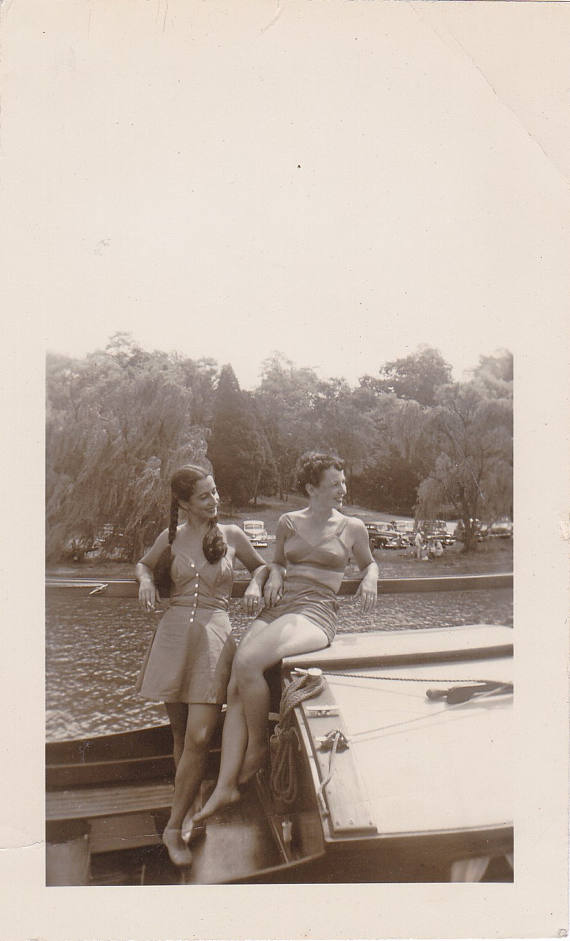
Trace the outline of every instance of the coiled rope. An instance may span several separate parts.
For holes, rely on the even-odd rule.
[[[300,745],[296,730],[293,724],[293,709],[302,702],[319,694],[325,686],[325,681],[320,670],[313,670],[293,679],[283,692],[280,704],[279,720],[270,739],[271,770],[270,775],[270,788],[275,798],[281,800],[286,804],[293,804],[297,795],[297,780],[295,770],[295,751],[299,750]]]

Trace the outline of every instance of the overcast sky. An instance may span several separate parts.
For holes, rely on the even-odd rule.
[[[549,316],[550,299],[539,284],[559,293],[562,249],[551,241],[563,218],[561,160],[552,131],[563,116],[543,108],[552,78],[533,68],[518,41],[531,29],[540,32],[550,5],[540,5],[540,17],[510,24],[511,46],[495,45],[479,19],[458,18],[449,4],[294,3],[240,5],[240,16],[230,16],[228,4],[138,3],[128,17],[122,5],[59,3],[42,10],[45,41],[29,55],[30,32],[15,29],[8,35],[21,108],[4,116],[5,129],[30,147],[30,158],[16,200],[15,238],[22,238],[23,284],[30,295],[29,316],[47,349],[79,356],[104,345],[114,331],[127,331],[144,346],[232,363],[243,387],[257,383],[261,362],[275,349],[324,376],[344,376],[351,382],[425,343],[438,347],[458,377],[497,347],[516,349],[522,327],[542,328]],[[565,42],[548,32],[553,61],[562,60]]]

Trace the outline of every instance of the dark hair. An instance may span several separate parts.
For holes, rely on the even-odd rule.
[[[306,485],[311,484],[318,487],[322,479],[324,473],[327,469],[332,468],[340,471],[344,470],[344,463],[337,455],[330,453],[311,451],[303,454],[299,460],[297,468],[297,489],[302,493],[307,495]]]
[[[171,490],[171,496],[170,515],[168,533],[168,545],[161,555],[154,570],[155,582],[161,596],[166,597],[170,596],[171,584],[170,568],[172,559],[172,544],[176,536],[178,521],[179,501],[187,502],[192,496],[197,482],[211,475],[209,471],[198,465],[189,464],[182,467],[173,474],[170,484]],[[215,563],[227,553],[227,545],[216,520],[211,520],[202,542],[202,547],[205,558],[211,564]]]

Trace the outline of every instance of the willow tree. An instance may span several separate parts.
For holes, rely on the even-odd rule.
[[[103,527],[130,549],[131,557],[137,557],[143,545],[152,540],[168,517],[168,480],[176,466],[191,461],[205,461],[206,431],[196,421],[194,407],[195,394],[188,377],[189,363],[163,353],[147,353],[121,335],[120,342],[111,342],[108,348],[77,360],[55,356],[47,357],[47,553],[49,558],[56,559],[73,539],[80,548],[88,548]],[[203,369],[209,375],[210,365]]]
[[[467,552],[473,548],[476,539],[475,522],[478,518],[490,518],[510,511],[512,506],[512,398],[491,395],[481,382],[473,382],[449,385],[439,391],[436,405],[429,417],[429,431],[432,436],[435,456],[432,467],[418,488],[418,514],[424,517],[436,516],[444,504],[452,506],[458,518],[462,520],[464,529],[464,547]]]

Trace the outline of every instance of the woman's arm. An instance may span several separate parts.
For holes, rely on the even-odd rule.
[[[286,521],[286,517],[282,516],[278,521],[273,559],[270,565],[270,574],[265,584],[264,593],[264,601],[268,607],[272,606],[281,598],[283,591],[283,586],[286,570],[285,542],[290,531],[290,524]]]
[[[248,614],[252,615],[257,613],[261,604],[262,592],[269,573],[269,566],[261,556],[254,548],[245,533],[237,526],[232,524],[224,527],[226,541],[234,548],[236,556],[250,572],[252,577],[243,595],[243,603]]]
[[[155,586],[153,572],[155,566],[161,554],[168,545],[168,530],[164,530],[157,538],[152,546],[143,556],[135,566],[135,575],[139,583],[139,593],[138,595],[140,606],[146,609],[154,610],[156,601],[160,599]]]
[[[362,521],[353,518],[350,522],[353,540],[351,551],[363,576],[356,594],[360,595],[363,613],[368,613],[373,610],[377,600],[377,585],[379,574],[378,566],[371,554],[367,530]]]

